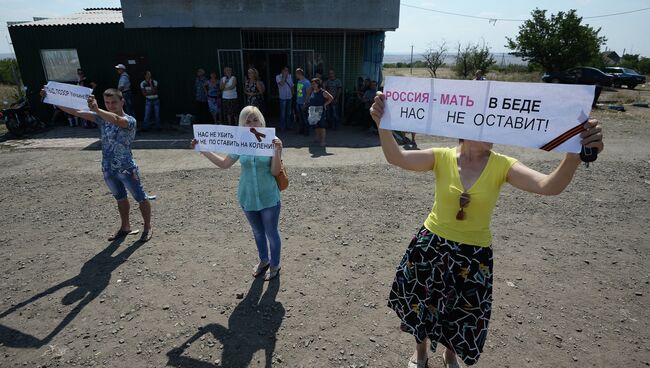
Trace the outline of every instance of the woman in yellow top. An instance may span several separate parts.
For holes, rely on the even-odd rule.
[[[397,269],[390,293],[388,304],[401,319],[401,329],[415,336],[416,349],[408,364],[409,368],[427,368],[427,339],[433,352],[438,342],[446,347],[443,358],[446,367],[460,367],[457,357],[470,366],[477,362],[487,336],[492,300],[492,241],[490,227],[491,216],[502,185],[506,182],[521,190],[544,195],[557,195],[567,187],[581,161],[578,154],[568,153],[556,169],[547,175],[527,167],[515,159],[492,151],[492,144],[478,141],[461,140],[456,147],[431,149],[419,151],[402,151],[389,130],[378,129],[384,155],[389,163],[407,170],[418,171],[433,171],[436,177],[435,200],[432,210],[422,227],[413,238]],[[583,145],[603,151],[601,129],[596,120],[588,120],[581,136]],[[371,115],[378,127],[384,109],[384,96],[379,92],[371,109]]]

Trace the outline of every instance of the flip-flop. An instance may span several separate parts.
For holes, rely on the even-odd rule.
[[[151,229],[147,230],[143,230],[142,234],[139,240],[139,242],[143,243],[147,242],[152,239],[153,234],[153,230]]]
[[[412,356],[409,360],[407,367],[410,368],[428,368],[428,358],[424,360],[413,360],[413,358]]]
[[[463,368],[463,366],[458,362],[458,358],[457,356],[454,362],[447,362],[445,357],[444,351],[442,357],[445,368]]]
[[[134,235],[139,233],[139,230],[124,230],[120,229],[112,236],[108,238],[108,241],[112,241],[120,239],[125,237],[129,235]]]
[[[266,264],[262,264],[261,261],[256,267],[253,272],[253,277],[256,278],[264,274],[267,269],[269,268],[270,264],[268,261]]]
[[[280,267],[276,268],[271,267],[267,273],[265,275],[264,281],[269,281],[279,276],[280,270],[281,269]]]

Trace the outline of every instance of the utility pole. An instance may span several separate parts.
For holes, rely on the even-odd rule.
[[[413,62],[413,49],[414,45],[411,45],[411,49],[410,66],[410,73],[412,76]]]

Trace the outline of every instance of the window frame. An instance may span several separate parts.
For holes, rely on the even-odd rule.
[[[77,69],[81,68],[78,52],[76,48],[62,48],[60,49],[39,49],[39,53],[41,60],[41,62],[45,76],[48,81],[67,82],[72,82],[76,81],[77,77]],[[70,74],[74,76],[71,78],[59,78],[57,75],[51,76],[48,69],[49,64],[46,64],[46,59],[45,57],[47,52],[51,52],[53,51],[59,52],[66,51],[74,52],[74,56],[76,57],[76,66],[74,63],[75,58],[68,58],[69,60],[63,65],[67,65],[74,69],[74,73]]]

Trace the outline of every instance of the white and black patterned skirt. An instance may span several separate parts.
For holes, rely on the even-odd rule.
[[[417,342],[421,343],[427,336],[431,341],[431,348],[435,350],[436,344],[440,343],[453,350],[467,365],[477,363],[487,337],[492,302],[493,264],[492,248],[468,245],[444,239],[422,227],[414,237],[397,269],[395,278],[389,296],[388,306],[393,309],[400,318],[402,330],[415,336]]]

